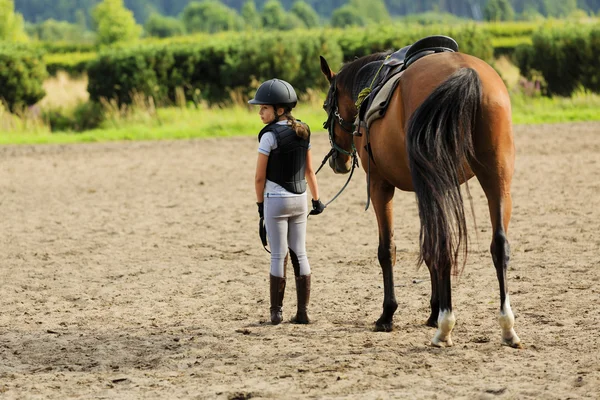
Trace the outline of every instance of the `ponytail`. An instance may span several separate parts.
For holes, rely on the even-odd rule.
[[[305,140],[309,138],[310,134],[310,130],[307,124],[296,120],[296,118],[291,115],[291,111],[286,111],[285,116],[288,121],[288,123],[291,127],[296,133],[296,135],[300,137]]]

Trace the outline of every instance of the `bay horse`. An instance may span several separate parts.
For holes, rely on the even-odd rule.
[[[368,190],[376,215],[379,235],[378,258],[383,273],[384,291],[383,312],[374,325],[377,331],[392,331],[393,316],[398,306],[394,289],[393,270],[396,260],[396,248],[393,238],[393,197],[396,189],[416,192],[420,221],[420,251],[418,264],[427,264],[431,279],[431,313],[425,325],[438,328],[430,343],[436,347],[453,346],[451,335],[455,322],[451,298],[451,275],[459,273],[466,262],[467,248],[467,233],[461,185],[476,175],[487,198],[492,227],[491,254],[500,288],[500,322],[503,344],[516,348],[522,347],[514,328],[514,315],[511,309],[507,287],[507,269],[511,254],[507,234],[512,208],[511,187],[515,158],[511,116],[511,103],[506,86],[496,71],[480,58],[457,52],[441,52],[420,58],[403,71],[389,101],[389,105],[383,117],[371,123],[368,136],[353,123],[358,112],[356,100],[365,83],[356,78],[362,67],[375,61],[383,61],[389,53],[372,54],[344,64],[337,74],[333,72],[325,59],[321,56],[321,70],[331,85],[323,108],[328,114],[332,158],[328,162],[335,173],[349,173],[357,154],[367,174]],[[459,264],[459,255],[466,260]]]

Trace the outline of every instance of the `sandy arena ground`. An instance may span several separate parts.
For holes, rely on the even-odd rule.
[[[476,181],[471,181],[478,230],[470,221],[471,252],[464,275],[454,282],[453,298],[457,319],[453,349],[436,349],[427,345],[435,331],[423,325],[428,315],[430,289],[427,268],[416,269],[418,219],[414,194],[398,191],[395,198],[396,266],[396,294],[400,304],[393,333],[374,333],[372,327],[382,308],[382,278],[376,255],[377,233],[373,210],[363,211],[366,194],[363,170],[358,171],[348,190],[320,216],[309,218],[308,250],[313,272],[313,292],[310,313],[315,323],[305,326],[268,324],[268,255],[259,244],[253,182],[257,140],[253,138],[51,146],[1,146],[0,150],[0,399],[123,399],[374,398],[558,399],[600,398],[600,123],[515,127],[518,156],[513,187],[514,211],[509,233],[512,250],[509,284],[517,331],[526,348],[517,351],[500,345],[498,285],[488,248],[491,232],[484,195]],[[319,177],[323,200],[331,198],[346,180],[325,168]],[[313,137],[314,161],[319,162],[329,147],[325,133]],[[290,318],[296,305],[293,279],[288,285],[283,317]]]

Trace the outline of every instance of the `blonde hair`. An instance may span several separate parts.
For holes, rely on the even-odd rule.
[[[288,121],[288,123],[291,127],[296,133],[296,135],[306,140],[310,135],[310,129],[307,124],[300,121],[296,120],[296,118],[291,115],[291,110],[286,110],[284,115]]]

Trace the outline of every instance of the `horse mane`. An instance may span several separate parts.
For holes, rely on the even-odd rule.
[[[375,75],[381,63],[392,51],[386,51],[364,56],[344,64],[336,76],[337,81],[340,87],[342,88],[356,100],[359,92],[370,83],[370,79]],[[372,67],[367,70],[361,71],[361,69],[371,63],[372,63]]]

